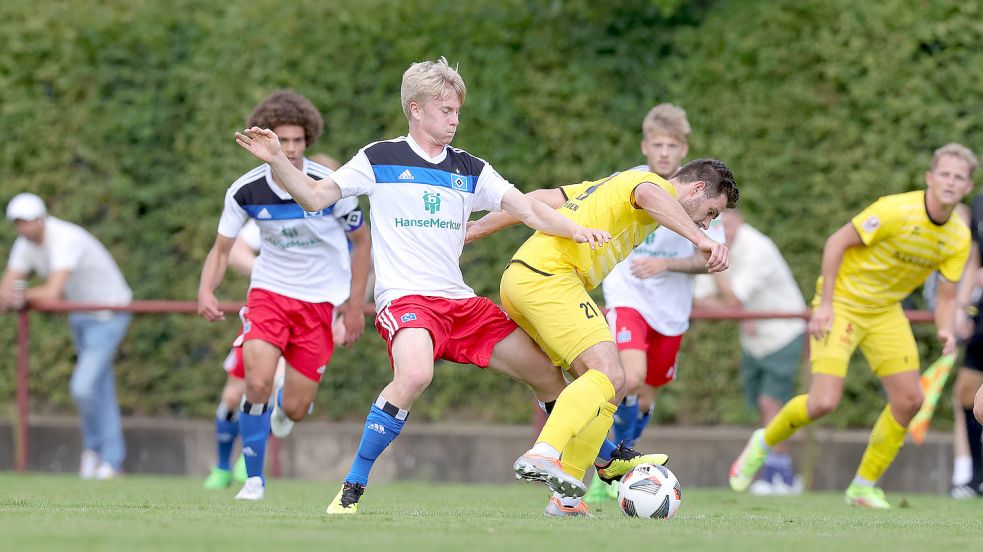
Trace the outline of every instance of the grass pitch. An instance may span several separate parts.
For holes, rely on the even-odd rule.
[[[546,495],[542,487],[522,484],[490,485],[403,483],[370,485],[357,516],[330,519],[323,511],[337,490],[335,483],[271,480],[265,501],[253,504],[232,500],[237,489],[206,492],[198,479],[133,476],[109,482],[80,481],[74,476],[0,474],[0,549],[9,551],[178,550],[182,552],[228,550],[415,550],[600,551],[665,550],[675,552],[700,551],[830,551],[983,550],[983,500],[961,502],[941,496],[890,494],[889,500],[906,505],[883,513],[847,507],[839,493],[811,493],[799,497],[759,498],[718,489],[683,489],[683,503],[678,515],[669,521],[624,518],[613,502],[595,509],[596,519],[547,519],[542,515]]]

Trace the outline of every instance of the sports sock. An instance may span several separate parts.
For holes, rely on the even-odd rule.
[[[366,420],[361,441],[355,458],[349,473],[345,478],[345,482],[367,485],[370,470],[379,456],[400,433],[408,416],[408,411],[397,407],[380,395],[371,408]]]
[[[635,427],[638,420],[639,410],[638,397],[635,395],[625,397],[625,398],[618,407],[614,415],[613,430],[614,442],[619,443],[623,441],[630,442],[634,439],[635,431]]]
[[[800,428],[812,422],[809,417],[807,409],[808,394],[804,394],[795,397],[788,401],[765,429],[764,442],[768,447],[772,447],[788,439]]]
[[[596,417],[579,433],[569,440],[561,455],[561,461],[564,471],[578,479],[583,479],[587,469],[592,465],[613,422],[613,415],[616,410],[615,406],[609,402],[604,404]]]
[[[893,461],[904,442],[907,428],[894,419],[888,404],[882,412],[873,426],[869,443],[864,453],[856,475],[860,478],[872,482],[878,481],[882,475]]]
[[[654,401],[647,410],[639,410],[638,418],[635,424],[635,430],[629,444],[634,448],[635,443],[647,426],[655,409],[655,403]]]
[[[786,453],[779,453],[774,451],[769,453],[765,460],[761,478],[769,483],[773,483],[773,478],[776,474],[780,476],[782,480],[786,485],[791,486],[794,482],[794,475],[792,459],[790,455]]]
[[[220,402],[216,411],[215,432],[217,447],[217,458],[216,467],[223,470],[229,470],[231,453],[235,440],[238,435],[240,430],[239,423],[239,418],[236,412],[226,407],[224,403]]]
[[[266,445],[270,430],[270,409],[267,403],[252,404],[246,401],[244,396],[242,403],[242,410],[239,418],[239,422],[242,439],[242,451],[245,458],[246,468],[248,477],[263,477],[263,471]]]
[[[983,427],[973,413],[973,409],[964,409],[964,415],[966,422],[966,430],[972,464],[972,476],[970,479],[970,484],[978,488],[983,481],[983,440]]]
[[[579,433],[598,416],[602,406],[614,397],[615,390],[609,378],[598,370],[588,370],[585,374],[566,387],[560,395],[536,442],[546,442],[558,450],[564,450],[569,440]]]
[[[606,465],[611,459],[612,452],[618,447],[615,443],[608,439],[605,439],[601,446],[594,463],[601,465]]]

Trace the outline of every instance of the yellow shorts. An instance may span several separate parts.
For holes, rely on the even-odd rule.
[[[575,358],[592,346],[605,341],[613,342],[612,334],[600,309],[588,294],[583,283],[572,271],[548,275],[538,272],[523,264],[512,262],[506,269],[502,278],[500,291],[503,308],[510,316],[544,351],[555,365],[568,369]]]
[[[899,303],[877,311],[856,309],[834,302],[833,307],[834,315],[832,329],[822,341],[810,337],[810,361],[812,372],[844,377],[847,372],[849,360],[855,350],[859,346],[874,374],[880,377],[919,369],[919,353],[910,325]]]

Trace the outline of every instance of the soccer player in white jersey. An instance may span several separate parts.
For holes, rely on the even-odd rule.
[[[660,226],[604,279],[602,286],[608,320],[625,370],[627,395],[614,416],[613,435],[615,443],[626,442],[631,448],[647,424],[655,405],[656,389],[671,382],[676,377],[676,360],[683,335],[688,328],[692,304],[692,274],[706,273],[705,259],[691,242],[666,227]],[[688,152],[688,138],[691,128],[684,110],[670,103],[662,103],[652,108],[643,119],[641,151],[648,163],[633,169],[650,171],[668,180],[675,174]],[[596,473],[584,501],[595,503],[617,496],[617,484],[604,482]],[[720,220],[714,219],[706,233],[714,242],[725,243]]]
[[[228,189],[215,243],[204,264],[198,295],[199,313],[210,321],[223,319],[214,292],[225,274],[233,241],[250,217],[258,223],[262,238],[261,252],[254,265],[247,299],[242,346],[246,384],[239,420],[248,477],[236,499],[258,500],[264,496],[265,480],[262,473],[266,441],[270,431],[283,438],[294,424],[306,415],[334,347],[331,328],[335,305],[339,307],[345,330],[345,345],[354,342],[364,331],[364,289],[370,261],[370,239],[355,197],[332,201],[314,209],[302,208],[284,189],[278,173],[265,163],[242,176]],[[274,93],[257,106],[246,125],[273,129],[281,138],[282,160],[311,181],[327,179],[333,171],[304,157],[304,152],[320,135],[324,125],[320,113],[305,97],[287,90]],[[276,366],[282,355],[288,366],[283,387],[273,399],[272,413],[266,402],[273,388]]]
[[[553,401],[565,385],[559,370],[553,366],[539,347],[487,298],[479,297],[464,283],[459,264],[468,220],[472,211],[508,211],[528,225],[549,234],[571,238],[585,247],[598,247],[611,237],[605,232],[583,228],[537,200],[531,200],[501,176],[485,161],[449,145],[456,133],[467,88],[458,72],[443,59],[412,64],[403,76],[400,99],[409,124],[408,136],[369,144],[332,176],[316,181],[303,174],[285,158],[276,133],[255,126],[235,135],[239,145],[270,165],[278,181],[305,209],[315,210],[356,195],[369,195],[376,279],[377,330],[387,342],[394,375],[370,409],[354,464],[328,510],[328,514],[355,514],[373,463],[401,431],[414,401],[423,393],[433,377],[434,361],[439,358],[490,368],[529,384],[542,402]]]

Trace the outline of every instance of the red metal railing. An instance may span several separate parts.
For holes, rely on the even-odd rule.
[[[48,312],[72,312],[106,310],[121,311],[139,314],[198,314],[198,304],[192,301],[143,300],[133,302],[125,306],[109,306],[94,304],[59,301],[32,302],[18,312],[16,384],[16,410],[17,414],[15,444],[15,470],[26,472],[29,446],[29,398],[28,387],[29,365],[29,311]],[[766,312],[751,312],[738,309],[694,309],[691,316],[692,320],[736,320],[790,318],[809,319],[810,311],[790,313]],[[906,311],[907,318],[913,323],[930,323],[934,321],[932,313],[925,311]],[[271,470],[275,476],[279,472],[277,448],[279,444],[274,439],[271,457]],[[224,302],[219,305],[224,313],[237,313],[243,303]],[[541,427],[546,415],[537,408],[537,425]],[[366,313],[374,313],[374,305],[366,305]]]

